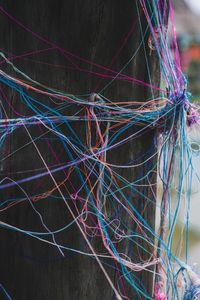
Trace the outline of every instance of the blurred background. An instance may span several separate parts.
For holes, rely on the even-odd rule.
[[[175,25],[179,49],[180,50],[182,69],[188,79],[188,89],[192,94],[192,101],[200,104],[200,0],[173,0],[173,4],[175,17]],[[193,175],[192,184],[190,209],[189,240],[189,249],[188,262],[192,265],[197,264],[197,267],[200,271],[200,181]],[[174,251],[180,244],[181,236],[185,229],[182,224],[185,212],[183,208],[179,217],[179,221],[175,231],[174,240]],[[199,146],[196,152],[196,156],[194,157],[193,162],[199,175],[200,173],[200,126],[197,126],[192,134],[195,138]],[[176,255],[184,256],[185,254],[183,249],[182,253]],[[184,249],[185,241],[183,241],[183,248]]]
[[[182,68],[184,72],[188,75],[189,86],[189,90],[191,90],[195,102],[200,100],[200,0],[173,0],[173,4],[175,13],[175,23],[176,31],[181,57]]]

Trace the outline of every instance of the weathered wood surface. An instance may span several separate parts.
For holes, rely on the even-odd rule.
[[[42,0],[16,1],[9,0],[0,2],[5,9],[29,28],[52,43],[48,44],[20,27],[1,12],[0,17],[0,47],[6,52],[16,55],[51,47],[55,44],[87,59],[104,66],[109,66],[128,33],[133,29],[120,53],[113,62],[111,68],[118,71],[123,67],[136,51],[140,47],[135,57],[123,72],[143,81],[149,82],[146,58],[148,59],[151,79],[155,85],[159,83],[159,70],[154,53],[150,58],[147,43],[148,33],[142,44],[136,1],[122,0]],[[55,300],[86,300],[115,299],[113,293],[95,259],[65,251],[66,257],[62,258],[58,250],[25,235],[0,228],[0,281],[8,291],[14,300]],[[75,70],[68,56],[61,53],[58,49],[36,55],[27,59],[17,59],[13,62],[32,78],[49,86],[75,94],[84,94],[96,91],[94,87],[102,88],[109,80],[101,80],[96,76]],[[139,162],[156,150],[156,143],[155,132],[152,130],[126,144],[108,155],[108,161],[119,164],[140,158]],[[41,168],[43,166],[33,146],[29,145],[8,159],[1,161],[1,178],[15,171]],[[28,230],[43,230],[37,217],[33,212],[29,203],[23,203],[1,214],[1,219],[18,227]],[[151,96],[151,90],[131,83],[125,83],[115,80],[103,94],[114,101],[143,100]],[[51,230],[65,225],[72,219],[62,201],[54,201],[50,198],[36,204],[37,208],[41,213]],[[154,197],[150,188],[146,187],[140,190],[150,201],[141,198],[138,193],[134,193],[131,197],[136,208],[154,228]],[[75,224],[70,230],[56,237],[57,242],[73,248],[88,250],[78,229]],[[13,134],[1,155],[1,159],[30,140],[22,129]],[[147,173],[155,164],[156,156],[154,160],[136,169],[130,169],[119,172],[128,180],[133,181]],[[42,186],[35,190],[40,181],[29,183],[23,185],[29,195],[38,193],[52,188],[53,184],[50,178],[42,182]],[[127,244],[123,246],[125,253],[130,253],[135,261],[149,257],[136,247],[133,249]],[[17,187],[1,191],[1,200],[16,198],[23,195]],[[41,140],[37,144],[48,164],[55,164],[55,159]],[[148,273],[144,272],[137,275],[150,294],[152,289],[152,278]],[[23,104],[18,104],[19,100],[13,93],[8,92],[11,100],[21,113],[28,114],[29,110],[24,108]],[[97,70],[94,66],[72,60],[82,69]],[[61,144],[56,141],[52,143],[55,152],[61,153]],[[76,129],[84,140],[84,127],[77,123]],[[144,31],[147,25],[143,14],[139,11],[141,24]],[[44,61],[48,63],[64,66],[60,68],[37,63],[33,61]],[[34,137],[40,134],[40,128],[30,130]],[[115,281],[115,275],[112,270],[108,269],[109,276]],[[64,162],[69,158],[63,153],[60,159]],[[138,299],[130,290],[129,299]],[[56,174],[57,181],[63,179],[63,174]],[[155,182],[155,175],[149,173],[149,179]],[[136,228],[133,222],[127,220],[131,228]],[[131,191],[127,189],[126,194],[130,195]],[[97,243],[97,250],[102,246]],[[3,69],[11,70],[3,65]],[[13,116],[10,109],[9,114]],[[76,175],[74,180],[78,180]]]

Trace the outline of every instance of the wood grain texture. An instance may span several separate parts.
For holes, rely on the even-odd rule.
[[[1,31],[0,47],[6,53],[17,55],[33,51],[59,46],[75,54],[104,66],[109,66],[130,30],[134,28],[130,34],[125,45],[111,66],[113,70],[119,71],[133,55],[140,46],[135,57],[123,72],[136,78],[148,82],[151,78],[154,85],[159,85],[159,70],[157,58],[154,54],[150,57],[146,41],[148,36],[148,29],[143,43],[141,43],[142,35],[140,31],[136,1],[124,0],[27,0],[8,1],[0,1],[3,8],[29,28],[51,43],[48,43],[20,27],[1,12],[0,17]],[[66,257],[62,258],[58,250],[24,235],[0,228],[1,239],[0,248],[0,281],[10,293],[14,300],[108,300],[115,299],[113,293],[95,259],[65,251]],[[49,86],[75,94],[84,94],[101,90],[110,80],[103,80],[79,70],[88,69],[94,72],[100,71],[96,67],[74,59],[65,53],[61,53],[58,49],[26,57],[29,59],[15,59],[14,63],[24,72],[34,79]],[[108,161],[114,163],[121,164],[129,160],[143,159],[156,151],[156,142],[155,131],[152,130],[108,154]],[[2,178],[10,172],[41,168],[43,166],[34,148],[31,144],[0,164],[4,171],[0,173]],[[151,96],[151,90],[132,83],[126,83],[115,80],[103,94],[113,101],[144,100]],[[63,226],[71,221],[71,216],[62,202],[47,199],[36,204],[50,230]],[[1,219],[16,226],[29,230],[42,230],[40,223],[27,202],[1,213]],[[146,195],[146,199],[142,198],[136,191],[132,196],[130,190],[125,191],[138,211],[147,219],[149,223],[154,229],[155,200],[151,189],[147,187],[139,190]],[[88,250],[78,228],[74,225],[71,230],[58,235],[57,242],[76,249]],[[155,158],[139,168],[119,171],[122,176],[132,182],[146,174],[154,168],[156,162]],[[22,128],[13,134],[0,157],[4,157],[6,151],[13,151],[29,140],[25,132]],[[53,184],[50,179],[46,179],[38,189],[39,181],[22,185],[29,195],[35,194],[52,188]],[[134,250],[125,242],[120,249],[129,254],[136,262],[150,257],[135,246]],[[30,110],[20,103],[17,95],[1,87],[21,113],[30,115]],[[48,164],[56,163],[45,144],[40,140],[37,144]],[[22,195],[18,187],[1,191],[1,199],[8,199]],[[146,272],[137,275],[150,294],[152,290],[152,277]],[[74,126],[83,142],[85,138],[85,127],[77,122]],[[141,25],[144,32],[147,27],[146,20],[139,10]],[[53,145],[54,151],[60,154],[61,144],[56,141]],[[108,273],[116,284],[115,274],[111,268],[107,268]],[[34,136],[40,135],[40,128],[32,129],[30,133]],[[138,230],[132,220],[126,220],[129,227]],[[129,295],[130,299],[139,299],[131,289]],[[155,183],[155,174],[150,172],[148,179]],[[64,162],[70,159],[63,153],[60,159]],[[130,127],[129,132],[124,133],[124,137],[132,132],[138,129]],[[63,174],[56,174],[56,181],[63,179]],[[79,186],[78,177],[74,175],[74,184]],[[96,241],[97,251],[102,249],[102,245]],[[150,74],[148,74],[145,51],[149,66]],[[11,73],[10,69],[3,65],[4,69]],[[79,71],[74,67],[74,63],[78,65]],[[46,64],[36,63],[44,60]],[[41,97],[40,101],[48,101]],[[47,63],[55,65],[50,67]],[[66,130],[66,136],[70,133]]]

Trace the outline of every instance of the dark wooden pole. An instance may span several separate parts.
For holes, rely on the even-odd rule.
[[[111,79],[101,79],[93,73],[102,72],[96,66],[77,59],[67,53],[61,51],[60,47],[97,64],[119,71],[127,64],[123,73],[148,83],[159,86],[159,70],[157,56],[150,52],[147,41],[149,35],[146,20],[137,1],[121,0],[52,0],[28,1],[22,0],[14,1],[0,1],[4,11],[0,12],[1,47],[7,56],[19,55],[38,50],[40,53],[13,60],[14,64],[34,79],[56,89],[62,90],[77,95],[97,92],[110,83]],[[8,291],[14,300],[41,300],[45,299],[54,300],[88,300],[115,299],[114,293],[96,261],[83,255],[65,251],[65,258],[59,254],[58,250],[23,234],[1,228],[0,259],[0,282]],[[156,178],[155,174],[156,156],[152,160],[138,168],[121,170],[116,171],[131,183],[148,174],[148,179],[144,179],[140,184],[148,185],[133,192],[130,188],[123,191],[125,195],[130,198],[134,206],[153,229],[155,218],[155,184],[152,188],[148,186],[149,182],[156,183]],[[18,179],[23,177],[27,173],[11,175],[15,171],[44,168],[33,145],[28,145],[5,160],[6,156],[30,141],[25,131],[21,129],[13,134],[5,145],[1,157],[1,178],[8,176]],[[156,150],[156,131],[152,129],[141,136],[108,153],[107,161],[111,163],[122,164],[128,161],[142,162]],[[131,82],[124,83],[116,79],[101,93],[113,101],[143,101],[153,96],[151,89]],[[64,226],[71,221],[71,217],[62,201],[55,201],[59,194],[55,192],[52,196],[35,204],[51,230]],[[35,215],[27,201],[1,213],[1,220],[23,229],[37,231],[42,230],[39,220]],[[58,235],[57,242],[72,248],[89,251],[79,230],[75,224],[68,231]],[[23,184],[23,187],[29,195],[35,195],[53,188],[53,182],[49,178],[42,181],[42,187],[39,180],[32,183]],[[143,251],[138,247],[131,248],[127,242],[120,247],[126,253],[136,262],[149,259],[150,255]],[[26,115],[30,114],[30,110],[20,103],[18,96],[2,85],[1,89],[20,113]],[[18,187],[1,191],[1,201],[25,197]],[[36,143],[41,151],[46,162],[50,165],[55,164],[55,158],[45,143],[41,140]],[[151,296],[153,281],[149,272],[140,272],[136,275]],[[52,140],[51,144],[55,153],[59,153],[59,159],[64,162],[70,159],[66,154],[61,154],[61,144]],[[75,130],[82,140],[86,140],[84,126],[77,122],[74,126]],[[136,231],[139,231],[132,219],[126,219],[126,225]],[[43,133],[44,129],[35,128],[29,130],[34,137]],[[105,267],[112,281],[116,284],[116,276],[112,269]],[[130,288],[127,296],[131,299],[139,299]],[[138,238],[138,243],[149,251],[154,251]],[[64,179],[63,173],[55,175],[57,183]],[[132,127],[124,134],[123,138],[138,129]],[[10,108],[6,108],[9,117],[17,117]],[[22,23],[20,24],[6,15],[5,10]],[[2,65],[3,70],[12,73],[10,68]],[[81,185],[74,173],[74,181],[76,185]],[[97,251],[103,246],[96,242]],[[67,135],[71,135],[67,129],[62,129]],[[38,101],[48,101],[38,96]],[[90,70],[93,74],[88,73],[82,70]],[[105,74],[109,75],[108,71],[102,70]],[[26,26],[38,35],[33,34]],[[154,96],[159,95],[154,90]],[[142,192],[146,197],[140,197]],[[53,50],[46,51],[47,47]]]

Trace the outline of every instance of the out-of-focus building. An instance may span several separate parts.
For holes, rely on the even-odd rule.
[[[172,1],[175,14],[175,23],[177,35],[182,36],[183,36],[190,39],[194,36],[200,36],[200,16],[199,12],[195,13],[194,8],[192,11],[190,4],[189,6],[190,1],[188,0],[174,0]],[[198,1],[200,0],[195,0]]]
[[[181,60],[183,71],[188,74],[189,88],[192,92],[193,96],[195,97],[195,101],[199,101],[200,97],[200,0],[173,0],[173,5],[175,13],[175,24],[176,30],[181,56]]]

